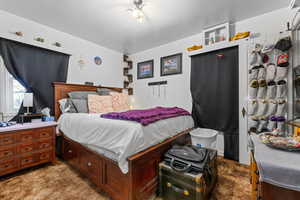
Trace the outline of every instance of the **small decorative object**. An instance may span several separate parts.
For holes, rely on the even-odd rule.
[[[29,107],[33,107],[33,93],[26,93],[24,94],[23,105],[25,107],[27,107],[27,113],[26,111],[25,115],[29,115],[30,114],[29,109]]]
[[[85,85],[93,86],[95,84],[92,82],[85,82]]]
[[[300,142],[295,139],[296,138],[290,137],[281,137],[275,134],[274,135],[274,131],[272,132],[268,132],[260,134],[260,138],[261,142],[270,147],[287,151],[300,151]]]
[[[204,30],[204,43],[206,46],[221,42],[229,41],[229,23],[225,23]]]
[[[137,64],[137,79],[152,78],[154,74],[153,72],[154,66],[154,60],[151,60],[147,61],[141,62]]]
[[[240,40],[241,39],[246,38],[250,36],[250,32],[241,32],[243,33],[238,33],[234,36],[231,38],[230,37],[230,41]]]
[[[45,39],[40,37],[35,38],[36,41],[43,43],[45,42]]]
[[[173,75],[177,74],[181,74],[182,72],[182,53],[177,54],[164,57],[161,58],[161,76]]]
[[[21,31],[17,31],[16,33],[15,31],[15,35],[20,36],[18,37],[23,37],[23,33]]]
[[[57,47],[61,47],[62,46],[61,43],[57,42],[56,41],[53,45]]]
[[[190,52],[191,51],[193,51],[198,50],[203,48],[203,46],[201,45],[195,45],[186,49]]]
[[[97,65],[101,65],[102,63],[102,59],[98,56],[97,55],[94,59],[95,64]]]
[[[41,114],[44,116],[50,117],[51,116],[50,113],[50,108],[47,107],[41,110]]]

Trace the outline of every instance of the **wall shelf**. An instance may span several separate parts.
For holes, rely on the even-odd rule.
[[[132,76],[131,71],[133,68],[133,63],[130,59],[129,61],[129,56],[125,55],[123,57],[124,64],[123,71],[124,80],[123,85],[123,87],[126,91],[127,89],[128,95],[133,95],[133,88],[131,87],[131,83],[133,83],[133,74]]]

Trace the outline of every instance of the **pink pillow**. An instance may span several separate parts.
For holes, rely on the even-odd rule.
[[[112,105],[112,97],[110,96],[91,95],[88,95],[88,103],[89,113],[103,113],[112,112],[114,111]]]
[[[112,97],[112,106],[114,110],[115,111],[117,112],[129,110],[130,109],[128,97],[128,94],[123,93],[119,93],[113,92],[110,94]]]

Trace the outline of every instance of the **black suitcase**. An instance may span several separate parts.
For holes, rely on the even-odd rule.
[[[172,155],[169,150],[165,155],[164,161],[160,163],[159,167],[160,187],[159,192],[160,196],[165,200],[208,200],[211,192],[216,184],[217,176],[217,151],[215,150],[194,147],[192,148],[197,148],[201,152],[206,152],[204,157],[204,154],[200,155],[197,162],[191,161],[196,159],[191,156],[191,160],[185,160]]]

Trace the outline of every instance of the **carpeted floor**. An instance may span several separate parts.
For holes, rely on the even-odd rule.
[[[14,175],[0,179],[0,199],[3,200],[108,200],[109,198],[103,195],[87,180],[80,176],[68,166],[64,163],[59,161],[56,165],[46,165],[39,168],[35,168],[14,174]],[[219,165],[218,170],[219,176],[217,185],[212,194],[211,200],[250,200],[250,194],[249,171],[248,167],[243,166],[231,161],[227,161],[219,157]]]

